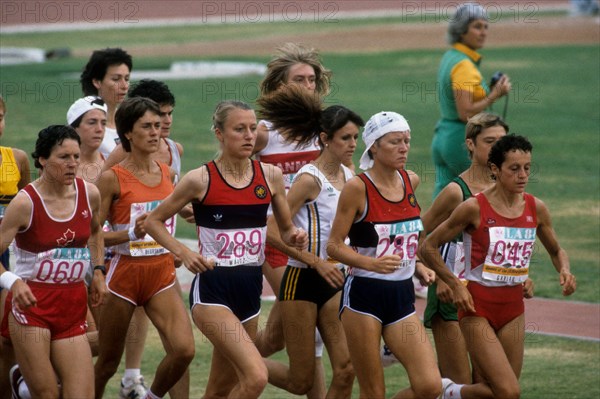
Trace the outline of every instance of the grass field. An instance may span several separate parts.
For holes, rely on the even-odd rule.
[[[529,136],[534,146],[534,171],[528,191],[542,198],[550,208],[560,241],[569,254],[573,272],[578,276],[578,292],[567,300],[600,303],[600,97],[600,48],[596,45],[574,45],[558,47],[497,48],[483,51],[485,59],[482,69],[485,77],[500,69],[512,77],[513,91],[509,99],[507,119],[512,131]],[[392,110],[404,114],[411,124],[413,140],[408,166],[421,176],[423,182],[417,193],[422,209],[429,207],[434,177],[429,148],[435,123],[439,114],[435,92],[435,74],[443,50],[413,50],[379,53],[351,54],[323,54],[325,64],[334,71],[333,88],[326,104],[342,103],[365,117],[382,110]],[[0,89],[8,104],[7,126],[1,145],[15,146],[31,153],[38,130],[50,124],[64,123],[67,108],[80,94],[80,86],[70,75],[79,73],[88,56],[54,61],[45,64],[4,67],[0,69]],[[596,398],[600,396],[599,344],[536,335],[527,337],[524,369],[522,379],[524,398]],[[212,158],[217,148],[209,128],[212,111],[219,100],[233,98],[254,103],[261,76],[245,76],[238,78],[167,82],[177,98],[173,138],[184,144],[183,170],[189,170]],[[197,31],[160,29],[144,30],[119,31],[98,35],[93,32],[4,35],[2,46],[20,45],[50,47],[60,43],[75,49],[136,45],[143,43],[181,43],[196,35],[206,41],[216,37],[240,37],[239,29],[227,26],[210,26]],[[560,298],[556,275],[544,249],[538,246],[531,270],[538,297]],[[207,377],[210,357],[208,342],[195,330],[198,351],[192,369],[192,397],[200,397]],[[162,353],[157,335],[150,335],[145,355],[144,372],[149,380]],[[149,52],[147,57],[135,57],[135,70],[167,68],[174,59]],[[402,367],[391,367],[385,371],[389,394],[408,384]],[[255,23],[244,35],[264,35],[269,28]],[[265,63],[269,57],[220,57],[219,60],[244,60]],[[264,398],[291,397],[269,386]],[[193,229],[179,222],[181,236],[193,237]],[[116,379],[107,392],[107,397],[115,397],[117,384]],[[281,27],[290,30],[307,29],[301,24]],[[359,23],[392,23],[393,18]],[[495,106],[495,112],[502,112],[503,100]],[[194,56],[176,58],[188,60],[205,59]],[[266,305],[263,314],[269,314]]]

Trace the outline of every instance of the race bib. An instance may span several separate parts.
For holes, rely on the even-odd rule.
[[[72,284],[83,280],[90,265],[90,253],[88,248],[58,248],[36,254],[31,280],[36,282],[62,284]]]
[[[401,268],[412,266],[415,260],[418,246],[419,232],[423,230],[422,220],[418,219],[417,220],[407,221],[390,224],[378,224],[374,226],[376,232],[377,232],[379,239],[376,251],[376,257],[379,258],[388,255],[396,255],[402,258]]]
[[[489,231],[490,243],[485,261],[483,267],[482,277],[488,280],[513,284],[522,283],[528,278],[528,272],[530,260],[532,256],[536,233],[536,228],[489,227]]]
[[[223,266],[228,267],[244,265],[261,265],[264,261],[264,252],[266,240],[266,227],[262,228],[250,228],[235,230],[209,230],[210,235],[202,238],[200,248],[200,252],[204,257],[215,260],[217,266]]]
[[[163,247],[159,244],[148,234],[143,237],[134,241],[130,241],[129,246],[130,254],[135,257],[146,256],[153,256],[168,253],[168,250]],[[135,226],[136,219],[146,213],[148,213],[155,209],[162,201],[157,200],[144,203],[135,203],[131,205],[130,212],[130,226]],[[176,228],[176,217],[175,215],[165,221],[165,227],[170,234],[174,236]]]

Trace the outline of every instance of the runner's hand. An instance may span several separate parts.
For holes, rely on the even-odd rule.
[[[90,289],[91,305],[93,307],[97,307],[103,304],[108,292],[106,284],[104,275],[100,272],[94,271],[93,279],[92,280]]]
[[[372,271],[383,274],[389,274],[394,272],[398,270],[401,264],[402,258],[396,255],[386,255],[379,258],[371,258],[370,267],[366,270]]]
[[[458,284],[453,292],[454,296],[454,303],[458,310],[473,313],[475,312],[474,302],[470,293],[467,289],[463,284]]]
[[[523,284],[523,297],[527,299],[533,298],[534,294],[534,285],[533,281],[529,277]]]
[[[560,284],[563,288],[562,292],[564,296],[568,296],[575,292],[576,288],[576,279],[574,275],[567,271],[561,271],[559,276],[559,280]]]
[[[282,238],[286,244],[297,249],[302,250],[306,249],[308,246],[308,236],[305,230],[301,228],[294,228],[290,233],[286,235],[288,237],[282,237]]]
[[[452,289],[443,281],[441,279],[437,279],[437,281],[436,294],[440,301],[446,303],[454,303],[454,297]]]
[[[326,280],[328,284],[335,288],[340,288],[343,286],[345,279],[344,275],[341,270],[339,270],[336,264],[331,263],[321,260],[319,260],[316,264],[310,267],[316,270],[322,278]]]
[[[213,259],[206,258],[199,254],[188,249],[181,255],[181,260],[186,267],[191,272],[195,274],[200,273],[214,269],[215,265],[215,260]]]
[[[17,279],[13,284],[11,288],[11,291],[13,295],[13,301],[16,305],[19,310],[22,311],[32,306],[36,306],[37,300],[33,294],[29,286],[21,279]]]

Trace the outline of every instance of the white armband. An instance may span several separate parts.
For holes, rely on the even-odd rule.
[[[10,290],[15,281],[20,279],[20,277],[13,273],[8,271],[6,271],[0,275],[0,287],[4,288],[5,289]]]

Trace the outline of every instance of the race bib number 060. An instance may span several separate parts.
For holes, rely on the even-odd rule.
[[[88,248],[58,248],[43,252],[37,254],[32,275],[33,281],[46,283],[65,284],[70,284],[82,281],[90,264],[90,253]]]

